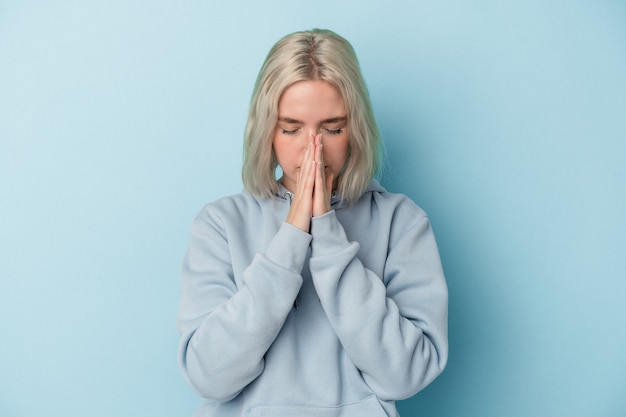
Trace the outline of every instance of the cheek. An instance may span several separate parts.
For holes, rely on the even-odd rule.
[[[285,164],[293,164],[297,162],[298,152],[299,154],[298,147],[291,141],[279,140],[274,140],[273,145],[274,153],[278,161],[281,166]]]
[[[324,147],[325,152],[324,155],[325,160],[334,165],[342,165],[336,168],[342,167],[345,163],[347,158],[348,150],[348,142],[346,139],[345,141],[337,142],[332,144],[325,144]]]

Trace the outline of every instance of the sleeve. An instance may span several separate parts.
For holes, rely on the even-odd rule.
[[[301,271],[312,236],[286,223],[282,224],[265,253],[257,253],[243,273],[242,283],[238,286],[234,277],[231,256],[235,256],[226,233],[218,221],[208,216],[199,215],[192,225],[190,241],[181,270],[182,288],[177,324],[182,337],[179,349],[179,365],[186,380],[203,397],[222,402],[235,398],[246,386],[264,371],[264,356],[282,327],[302,284]]]
[[[365,382],[382,400],[398,400],[410,397],[433,381],[443,370],[447,362],[448,350],[447,329],[448,293],[438,250],[428,218],[424,215],[417,221],[402,228],[401,234],[390,243],[383,277],[376,276],[371,270],[366,269],[357,256],[359,244],[348,240],[341,224],[333,211],[314,219],[312,250],[310,265],[315,287],[326,314],[348,355],[361,372]]]

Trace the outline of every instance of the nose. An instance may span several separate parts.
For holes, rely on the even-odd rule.
[[[308,140],[313,141],[317,135],[320,135],[321,136],[321,140],[322,142],[324,138],[323,131],[320,127],[319,129],[315,130],[313,129],[309,130],[307,137]]]

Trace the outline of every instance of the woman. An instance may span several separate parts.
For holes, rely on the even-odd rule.
[[[195,416],[317,416],[397,416],[394,401],[412,396],[442,372],[447,360],[447,289],[435,240],[426,214],[404,195],[388,193],[374,179],[379,163],[379,134],[356,56],[349,42],[329,30],[314,30],[289,34],[272,47],[260,72],[253,93],[245,135],[243,174],[244,192],[206,205],[192,224],[190,243],[182,267],[182,296],[177,324],[182,337],[179,354],[180,367],[187,381],[206,399]]]

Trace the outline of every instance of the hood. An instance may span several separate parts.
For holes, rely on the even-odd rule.
[[[289,200],[293,197],[293,193],[290,191],[280,183],[278,183],[279,189],[276,195],[277,198],[284,200]],[[341,201],[341,197],[337,191],[333,191],[331,198],[331,207],[336,208],[345,207],[347,203]],[[372,180],[368,185],[364,193],[373,192],[387,192],[380,184],[377,180]]]

